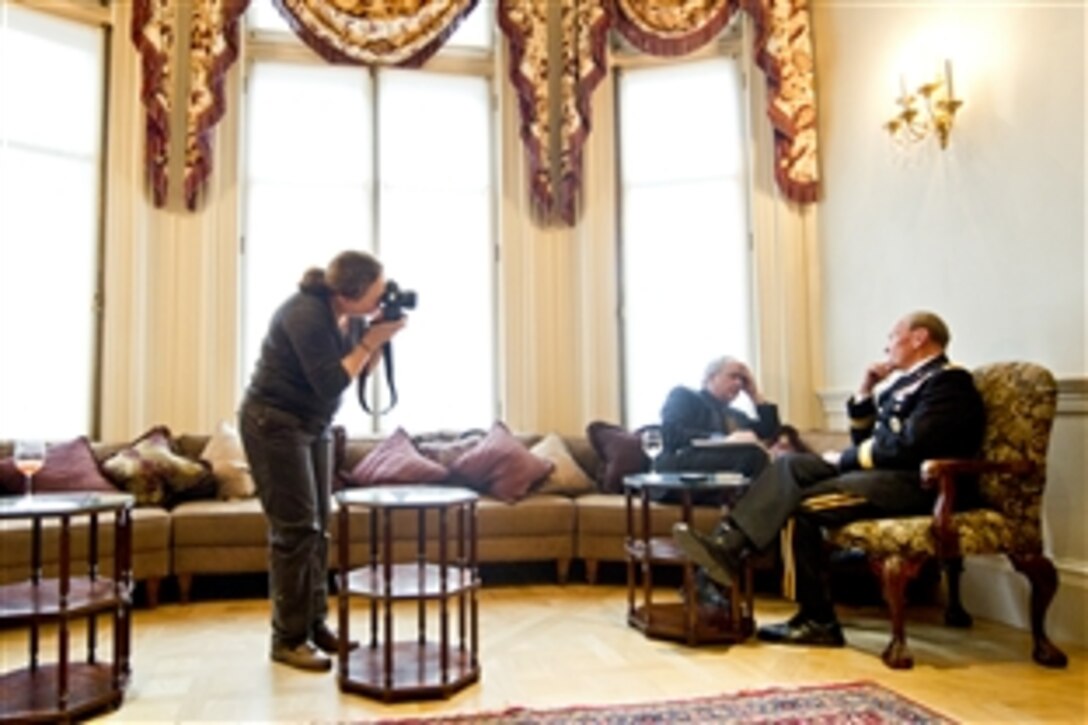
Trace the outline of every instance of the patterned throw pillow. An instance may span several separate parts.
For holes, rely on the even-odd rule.
[[[174,452],[170,444],[170,432],[165,426],[158,426],[150,430],[103,462],[102,468],[119,487],[135,496],[137,505],[172,507],[183,501],[201,498],[215,498],[216,486],[207,464],[189,459]]]
[[[471,429],[463,432],[441,431],[417,435],[412,439],[415,446],[421,454],[447,468],[467,451],[473,448],[487,436],[486,430]]]
[[[81,436],[73,440],[48,446],[43,467],[33,477],[33,491],[37,493],[84,491],[111,492],[116,493],[118,489],[105,478],[99,468],[87,438]],[[25,477],[15,467],[11,457],[0,460],[0,491],[11,494],[25,494]]]
[[[530,452],[544,460],[552,462],[554,466],[552,473],[546,478],[537,492],[542,493],[575,496],[596,490],[595,484],[573,457],[561,437],[554,433],[549,433],[531,448]]]
[[[471,449],[462,454],[450,467],[451,480],[464,483],[508,503],[513,503],[525,497],[534,486],[548,476],[554,468],[553,463],[533,455],[509,430],[502,422],[496,422],[484,439]]]
[[[349,477],[347,486],[363,486],[379,484],[420,483],[436,483],[444,480],[448,473],[446,467],[422,455],[416,448],[409,436],[403,428],[398,427],[395,432],[380,443],[356,465]]]
[[[623,491],[623,479],[626,475],[648,471],[650,462],[641,449],[639,435],[614,424],[597,421],[587,426],[587,435],[601,462],[597,477],[603,492],[610,493],[619,493]]]
[[[217,483],[217,491],[219,499],[245,498],[252,497],[256,491],[254,482],[250,474],[250,467],[239,435],[235,427],[226,421],[220,421],[215,432],[209,439],[199,457],[210,466]]]

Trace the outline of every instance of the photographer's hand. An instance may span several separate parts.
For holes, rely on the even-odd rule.
[[[380,358],[383,345],[388,341],[407,324],[407,318],[403,317],[397,320],[389,321],[383,321],[371,324],[356,346],[342,359],[342,366],[351,378],[357,377],[364,368],[370,368]]]

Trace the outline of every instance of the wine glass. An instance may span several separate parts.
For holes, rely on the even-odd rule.
[[[663,452],[663,439],[661,430],[659,426],[646,426],[641,433],[641,446],[643,451],[650,460],[651,464],[650,469],[650,475],[656,475],[656,458]]]
[[[13,459],[16,467],[26,478],[25,496],[29,499],[33,494],[32,484],[33,477],[44,465],[46,449],[45,442],[40,440],[17,440],[14,445]]]

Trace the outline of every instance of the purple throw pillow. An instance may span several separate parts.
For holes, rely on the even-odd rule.
[[[619,493],[623,491],[623,478],[627,475],[644,472],[649,469],[650,462],[642,450],[639,435],[614,424],[598,421],[590,424],[587,428],[587,435],[600,461],[597,477],[602,491],[608,493]]]
[[[444,466],[423,456],[416,448],[411,439],[403,428],[398,427],[395,432],[380,443],[356,465],[349,476],[348,485],[361,486],[380,484],[423,483],[435,483],[443,481],[448,473]]]
[[[86,436],[81,436],[70,441],[48,445],[43,467],[33,478],[33,491],[37,493],[56,492],[91,491],[116,493],[118,489],[101,473]],[[0,463],[0,489],[9,494],[25,494],[25,477],[16,469],[12,458],[5,458]]]
[[[531,453],[509,430],[502,422],[496,422],[483,440],[456,459],[450,467],[451,479],[457,482],[463,482],[504,502],[513,503],[525,497],[533,487],[549,475],[554,468],[554,464]]]

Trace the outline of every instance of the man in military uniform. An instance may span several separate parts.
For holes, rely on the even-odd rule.
[[[836,527],[860,519],[929,513],[935,493],[920,488],[920,462],[932,458],[973,456],[981,445],[984,423],[984,406],[969,372],[950,363],[944,352],[950,339],[946,324],[930,312],[914,312],[896,322],[888,337],[886,360],[870,365],[847,407],[851,423],[852,446],[843,451],[823,454],[786,454],[776,459],[757,479],[714,532],[708,536],[679,523],[673,530],[678,545],[714,580],[726,585],[740,575],[745,557],[772,544],[790,517],[795,519],[793,543],[799,611],[788,622],[758,628],[758,637],[766,641],[811,645],[841,646],[846,642],[836,618],[824,575],[822,527]],[[873,401],[874,387],[896,371],[900,373]]]

